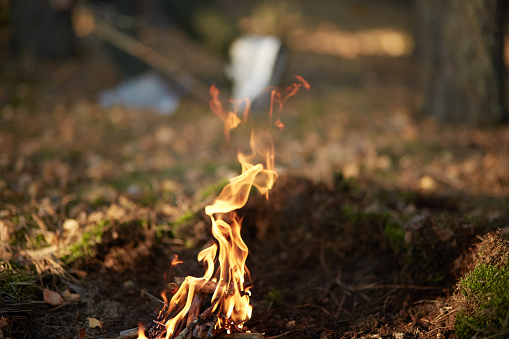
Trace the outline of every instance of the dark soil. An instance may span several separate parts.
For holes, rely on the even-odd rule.
[[[433,208],[433,213],[426,216],[420,213],[429,208],[422,206],[416,211],[414,217],[400,226],[404,231],[403,237],[394,237],[389,230],[395,219],[385,214],[366,212],[366,208],[374,201],[381,201],[383,196],[394,194],[359,183],[352,184],[340,178],[332,189],[305,179],[285,176],[280,178],[269,200],[262,197],[253,197],[240,214],[244,216],[245,241],[250,249],[248,263],[253,281],[253,318],[246,324],[252,331],[263,332],[267,337],[276,336],[295,338],[337,338],[363,337],[370,335],[430,338],[440,333],[444,337],[454,337],[453,323],[454,315],[450,301],[457,279],[469,266],[469,247],[476,242],[476,236],[504,225],[504,221],[470,220],[455,215],[454,210]],[[169,247],[160,240],[151,240],[139,235],[121,233],[115,241],[107,235],[98,247],[96,256],[77,266],[89,272],[88,276],[71,285],[82,297],[82,302],[58,307],[45,306],[31,307],[30,312],[18,313],[13,326],[13,337],[74,337],[91,313],[106,324],[102,332],[91,332],[101,338],[116,337],[121,331],[155,319],[160,304],[144,295],[144,290],[156,296],[164,289],[164,277],[168,271],[170,253],[178,253],[185,262],[172,275],[202,275],[196,262],[197,249],[183,250]],[[390,212],[393,202],[402,209],[406,205],[425,200],[437,203],[431,197],[417,195],[388,203],[382,207]],[[344,206],[355,206],[356,211],[350,211]],[[59,287],[58,279],[52,283]]]

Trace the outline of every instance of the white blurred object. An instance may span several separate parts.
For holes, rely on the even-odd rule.
[[[232,45],[230,49],[230,64],[226,70],[226,73],[233,83],[232,92],[232,98],[235,100],[248,98],[253,103],[258,99],[258,101],[266,101],[269,97],[262,98],[263,94],[268,93],[266,90],[269,86],[275,86],[279,84],[287,64],[287,57],[282,42],[275,36],[245,35],[236,40]]]
[[[169,115],[175,112],[179,104],[179,98],[161,76],[157,72],[149,71],[138,76],[125,80],[119,85],[112,89],[104,91],[99,94],[99,104],[104,107],[108,108],[117,105],[122,105],[127,107],[138,108],[152,109],[163,115]]]

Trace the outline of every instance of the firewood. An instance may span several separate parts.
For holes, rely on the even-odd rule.
[[[139,328],[138,327],[130,329],[121,331],[118,337],[116,338],[133,338],[137,337],[139,332]]]
[[[174,339],[184,339],[190,331],[192,331],[195,326],[200,322],[204,322],[210,315],[214,306],[214,304],[206,309],[193,321],[189,324],[181,331],[179,333]]]
[[[126,330],[121,331],[118,337],[116,338],[134,338],[138,336],[139,331],[139,327],[135,327],[137,328],[133,328]],[[144,331],[149,328],[154,324],[153,322],[149,322],[149,323],[142,325],[142,327],[143,331]]]
[[[188,311],[188,313],[186,325],[188,325],[196,319],[198,315],[199,309],[200,309],[203,298],[200,294],[196,294],[193,299],[192,303]]]
[[[212,281],[208,281],[197,291],[204,294],[214,294],[215,291],[217,287],[217,282]],[[182,285],[185,279],[184,277],[175,277],[175,283],[178,288]]]

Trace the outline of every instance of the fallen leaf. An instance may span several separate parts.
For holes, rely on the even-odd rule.
[[[104,322],[97,320],[99,319],[88,317],[89,325],[90,328],[94,328],[99,327],[102,331],[102,327],[104,323]]]
[[[63,229],[66,231],[73,231],[79,228],[79,223],[74,219],[66,219],[63,224]]]
[[[63,297],[65,300],[72,301],[76,301],[80,300],[81,296],[82,295],[75,293],[71,293],[67,288],[63,293]]]
[[[78,330],[78,339],[87,339],[86,334],[86,329],[84,328],[82,328]]]
[[[73,268],[69,268],[71,269],[68,269],[68,273],[73,274],[79,277],[79,278],[83,278],[87,276],[88,275],[86,271]]]
[[[436,188],[436,181],[431,177],[427,175],[425,175],[420,179],[419,184],[420,189],[425,190],[423,191],[428,191],[432,190]]]
[[[7,326],[8,322],[7,323],[7,318],[6,318],[2,316],[0,319],[0,330],[1,330],[5,327]]]
[[[60,294],[56,292],[52,291],[48,289],[44,289],[43,295],[44,297],[44,302],[54,306],[62,304],[64,301],[64,300]]]

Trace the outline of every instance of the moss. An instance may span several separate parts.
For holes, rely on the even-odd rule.
[[[276,307],[280,305],[282,300],[282,291],[276,288],[271,287],[265,296],[265,299],[270,309],[272,306],[276,306]]]
[[[356,210],[355,206],[349,205],[342,205],[341,208],[341,213],[345,219],[355,222],[357,218],[358,214],[357,210]]]
[[[387,239],[391,246],[397,251],[405,250],[407,248],[407,244],[405,242],[405,235],[406,231],[400,227],[396,222],[391,221],[389,217],[385,216],[385,220],[384,235]]]
[[[217,197],[221,191],[230,181],[226,179],[222,179],[224,180],[220,180],[215,183],[204,188],[198,192],[197,196],[199,201],[204,201],[208,199],[208,198],[212,196]]]
[[[27,299],[33,295],[36,287],[33,277],[23,269],[15,269],[8,264],[4,270],[0,271],[0,290],[2,297],[21,299]]]
[[[31,214],[27,214],[11,217],[10,222],[14,225],[21,225],[15,229],[15,230],[10,236],[8,242],[10,246],[16,246],[21,248],[38,249],[48,246],[46,239],[42,233],[40,233],[40,227],[33,219]]]
[[[405,240],[405,236],[406,232],[394,218],[388,212],[378,213],[374,213],[359,211],[355,205],[345,205],[347,204],[341,206],[341,213],[344,219],[349,223],[356,225],[362,225],[366,224],[371,225],[377,225],[382,232],[382,238],[395,253],[404,253],[408,251],[409,247]]]
[[[455,322],[455,330],[458,338],[470,338],[474,336],[500,338],[509,336],[509,310],[507,306],[509,302],[509,243],[499,235],[487,235],[479,246],[480,250],[477,266],[460,281],[455,297],[459,304],[458,311]]]
[[[84,232],[79,242],[72,246],[69,250],[67,254],[62,257],[62,260],[67,263],[70,263],[80,258],[94,254],[94,249],[96,244],[100,243],[103,235],[109,223],[109,220],[104,220],[97,223],[93,228],[89,230]]]
[[[176,238],[181,238],[185,236],[182,233],[182,228],[187,224],[191,222],[195,218],[195,214],[191,211],[188,211],[174,221],[170,223],[170,228],[172,235]]]
[[[172,222],[168,223],[157,224],[155,227],[155,237],[160,238],[166,237],[183,239],[185,243],[188,240],[186,234],[187,229],[185,226],[190,224],[195,220],[196,216],[192,211],[187,211]]]

